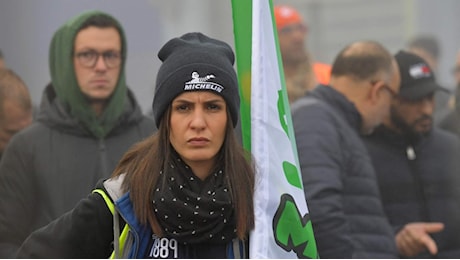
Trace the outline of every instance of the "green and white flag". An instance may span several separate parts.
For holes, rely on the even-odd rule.
[[[271,0],[232,0],[233,18],[236,52],[237,68],[240,86],[241,104],[241,121],[244,147],[253,154],[257,167],[257,174],[255,196],[255,229],[250,235],[250,258],[318,258],[318,254],[304,194],[299,166],[289,105],[288,101],[278,43],[278,38],[273,13],[273,6]]]

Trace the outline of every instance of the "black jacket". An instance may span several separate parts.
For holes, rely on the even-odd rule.
[[[113,217],[101,195],[97,193],[92,193],[86,198],[80,201],[74,209],[42,228],[32,233],[26,240],[18,251],[17,258],[107,258],[112,254],[114,237]],[[173,238],[159,238],[153,235],[149,228],[140,224],[133,212],[133,206],[129,198],[129,193],[123,194],[120,189],[122,181],[114,180],[109,188],[100,181],[96,187],[103,190],[109,196],[109,190],[113,193],[122,193],[114,198],[115,206],[120,218],[120,231],[127,222],[130,228],[129,234],[124,245],[124,256],[136,258],[180,258],[189,259],[196,258],[203,259],[236,258],[234,256],[247,257],[248,240],[244,242],[236,239],[230,242],[221,244],[215,243],[182,244]]]
[[[359,136],[359,131],[361,124],[361,117],[354,105],[341,94],[331,87],[320,85],[307,96],[300,99],[292,105],[293,111],[293,122],[304,188],[318,250],[319,256],[323,258],[394,258],[398,256],[391,227],[385,216],[381,202],[375,174],[370,158],[362,141]],[[297,109],[294,108],[306,100],[310,103]]]
[[[434,128],[430,134],[415,142],[409,142],[407,138],[382,126],[372,135],[365,139],[376,169],[385,211],[396,233],[406,224],[412,222],[442,222],[445,226],[443,231],[432,235],[438,246],[437,258],[460,258],[460,198],[459,194],[460,188],[460,167],[459,160],[460,142],[457,137],[442,130]],[[415,257],[420,258],[430,257],[426,252]]]
[[[127,93],[124,111],[120,117],[118,123],[104,139],[98,139],[79,124],[77,120],[69,115],[56,97],[52,87],[48,86],[45,90],[38,118],[32,125],[14,136],[7,147],[0,164],[0,257],[10,257],[32,231],[47,224],[51,221],[74,207],[78,201],[86,196],[100,179],[104,179],[110,176],[118,161],[131,145],[153,133],[155,128],[152,120],[143,115],[131,91]]]

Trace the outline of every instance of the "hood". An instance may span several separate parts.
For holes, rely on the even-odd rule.
[[[107,14],[97,11],[88,11],[73,18],[68,21],[55,32],[50,45],[49,56],[49,62],[51,78],[51,84],[55,91],[57,97],[62,103],[70,115],[74,117],[95,136],[101,138],[107,135],[115,125],[124,108],[125,97],[127,90],[125,79],[124,69],[126,58],[126,50],[127,48],[125,35],[121,26],[114,18]],[[117,85],[103,113],[98,117],[89,105],[88,101],[78,86],[73,63],[73,53],[75,37],[83,23],[93,16],[101,15],[106,16],[115,21],[122,41],[122,61]]]

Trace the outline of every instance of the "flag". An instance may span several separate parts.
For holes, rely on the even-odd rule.
[[[255,160],[257,173],[254,202],[255,214],[255,228],[250,235],[250,258],[318,258],[317,250],[302,183],[290,111],[285,84],[273,11],[273,5],[271,0],[232,0],[233,21],[234,27],[236,57],[241,99],[241,120],[243,143],[245,149],[250,150]]]

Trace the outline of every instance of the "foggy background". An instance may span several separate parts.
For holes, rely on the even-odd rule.
[[[124,27],[128,43],[128,53],[126,71],[128,85],[134,92],[144,112],[150,111],[156,74],[160,64],[156,54],[161,46],[169,39],[191,31],[199,31],[225,41],[234,47],[231,0],[77,0],[0,0],[0,48],[5,56],[6,64],[23,78],[31,92],[33,102],[38,105],[44,88],[50,81],[48,65],[48,50],[50,41],[55,30],[68,19],[84,10],[98,9],[109,13],[116,17]],[[394,53],[405,47],[408,40],[418,34],[430,34],[436,36],[441,46],[441,56],[437,78],[440,83],[451,90],[454,86],[452,72],[457,51],[460,47],[460,1],[456,0],[326,0],[273,0],[273,4],[288,4],[297,8],[303,15],[309,26],[308,47],[316,61],[330,63],[341,49],[352,41],[361,40],[377,40]]]

